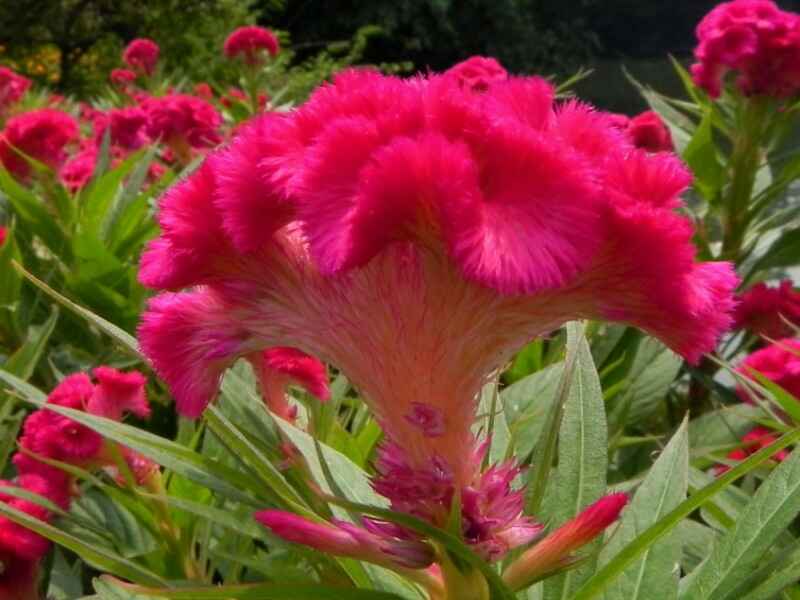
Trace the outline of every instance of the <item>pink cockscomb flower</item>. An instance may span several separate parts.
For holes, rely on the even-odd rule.
[[[137,77],[136,73],[128,69],[121,69],[117,68],[112,70],[109,77],[111,84],[120,89],[125,90],[136,81]]]
[[[8,171],[21,180],[27,178],[32,168],[20,152],[56,170],[63,164],[67,156],[65,146],[78,138],[78,125],[74,118],[65,112],[53,109],[40,109],[21,114],[10,119],[0,137],[0,160]]]
[[[729,71],[737,75],[736,83],[740,91],[747,95],[766,95],[778,97],[792,97],[800,90],[800,15],[780,10],[772,0],[735,0],[719,4],[705,16],[696,29],[696,33],[699,43],[694,52],[697,62],[690,68],[696,84],[706,90],[711,97],[718,97],[722,90],[724,77]]]
[[[490,57],[474,56],[455,65],[444,73],[444,77],[450,77],[458,81],[459,85],[464,86],[475,91],[486,91],[493,82],[508,80],[508,73],[496,59]]]
[[[556,103],[553,86],[537,77],[494,80],[480,91],[449,75],[434,75],[405,79],[353,69],[338,75],[293,112],[261,116],[242,129],[229,146],[212,154],[197,171],[168,191],[160,203],[161,236],[151,242],[142,257],[140,281],[165,292],[151,300],[139,330],[142,348],[171,389],[181,413],[196,418],[216,395],[222,373],[239,358],[278,346],[295,348],[339,369],[358,388],[386,433],[374,486],[396,506],[443,527],[449,522],[452,498],[461,495],[465,539],[485,557],[494,559],[534,538],[541,527],[522,515],[523,499],[513,485],[516,466],[508,464],[482,469],[484,446],[473,434],[477,399],[485,382],[525,344],[573,319],[603,319],[633,324],[655,335],[693,362],[698,360],[730,325],[736,277],[729,263],[696,263],[691,223],[676,211],[691,176],[675,155],[637,150],[606,115],[576,101]]]
[[[755,379],[755,373],[759,373],[800,400],[800,339],[791,339],[787,338],[778,341],[747,356],[737,369],[739,373],[746,377]],[[743,386],[738,386],[737,392],[741,399],[750,403],[752,399],[750,393]]]
[[[780,282],[777,287],[770,287],[765,283],[758,283],[742,294],[735,313],[735,328],[747,330],[755,335],[776,339],[790,336],[793,332],[792,324],[800,328],[800,291],[795,289],[792,281],[787,279]]]
[[[143,102],[142,107],[147,116],[146,132],[150,138],[160,140],[167,144],[184,163],[191,159],[191,148],[205,148],[214,146],[221,141],[219,130],[222,120],[218,111],[209,103],[197,97],[189,95],[172,94],[161,97],[154,97]]]
[[[194,87],[194,94],[200,98],[204,100],[209,101],[213,100],[214,96],[214,92],[209,84],[205,82],[199,82]]]
[[[31,86],[31,80],[6,67],[0,66],[0,115],[6,112],[10,107],[19,102]]]
[[[503,578],[512,590],[517,590],[544,576],[568,565],[577,559],[572,553],[590,542],[616,521],[628,501],[627,495],[623,493],[615,493],[604,497],[588,507],[577,516],[560,527],[527,551],[503,573]]]
[[[2,226],[0,226],[0,247],[2,247],[5,243],[8,236],[8,231],[6,227]]]
[[[3,566],[0,576],[0,598],[7,600],[39,600],[38,583],[39,561],[35,561],[23,559],[14,554],[0,550],[0,562]]]
[[[150,407],[145,394],[146,378],[143,374],[137,371],[123,372],[108,366],[94,368],[93,375],[98,380],[92,395],[86,403],[87,412],[114,420],[120,421],[126,413],[130,413],[140,418],[147,419],[150,415]]]
[[[250,358],[258,379],[265,402],[272,412],[289,421],[294,421],[298,410],[289,403],[287,395],[287,387],[291,384],[298,385],[304,388],[311,394],[325,402],[331,397],[325,365],[315,358],[293,348],[278,347],[269,349]]]
[[[670,131],[659,115],[654,111],[646,111],[628,120],[627,131],[634,146],[650,152],[670,152],[674,150],[674,147]]]
[[[94,172],[97,160],[98,152],[96,146],[90,146],[74,156],[62,167],[59,173],[59,177],[62,183],[73,193],[83,188],[90,180]]]
[[[273,32],[265,28],[257,26],[245,26],[236,29],[229,35],[224,44],[224,54],[230,58],[242,58],[247,64],[256,65],[262,62],[265,53],[274,56],[278,54],[280,48],[278,40]]]
[[[157,43],[150,39],[146,38],[138,38],[130,42],[123,52],[122,58],[125,64],[138,73],[149,76],[153,74],[160,54],[160,49]]]
[[[93,121],[95,143],[100,144],[106,131],[110,128],[110,140],[111,144],[123,150],[137,150],[149,141],[145,133],[147,123],[147,113],[139,107],[130,107],[119,109],[113,109],[107,112],[96,115]]]

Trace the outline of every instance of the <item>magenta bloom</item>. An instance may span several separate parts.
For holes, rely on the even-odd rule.
[[[209,101],[213,100],[214,96],[214,92],[209,84],[205,82],[199,82],[194,87],[194,94],[204,100]]]
[[[4,245],[8,235],[8,231],[6,227],[0,226],[0,248]]]
[[[94,138],[97,145],[101,143],[106,130],[110,127],[110,140],[112,145],[126,151],[139,149],[149,141],[145,133],[148,118],[147,113],[139,107],[130,107],[119,109],[113,109],[105,113],[100,113],[94,116],[93,121]]]
[[[137,78],[136,73],[128,69],[121,69],[113,69],[110,74],[110,82],[117,88],[124,89],[135,82]]]
[[[93,374],[98,382],[86,405],[87,412],[114,420],[120,421],[126,413],[130,413],[140,418],[150,418],[150,407],[145,394],[146,378],[142,373],[135,371],[125,373],[108,366],[102,366],[94,369]]]
[[[674,147],[670,131],[659,115],[654,111],[646,111],[629,120],[627,126],[627,131],[634,146],[650,152],[672,152]]]
[[[21,75],[6,67],[0,66],[0,115],[19,101],[25,94],[31,86],[31,80]]]
[[[772,381],[800,400],[800,339],[792,339],[786,338],[752,353],[740,365],[736,371],[747,377],[753,377],[755,371]],[[741,385],[736,391],[744,401],[753,401],[750,395]]]
[[[736,0],[721,3],[705,16],[698,26],[696,32],[699,43],[694,52],[697,60],[691,69],[695,83],[706,90],[711,97],[718,97],[721,92],[724,77],[729,70],[737,74],[736,83],[741,92],[747,95],[766,95],[778,97],[795,96],[800,88],[800,15],[780,10],[772,0]]]
[[[223,119],[213,105],[195,96],[178,94],[172,94],[161,97],[153,97],[144,101],[141,106],[147,116],[146,133],[152,139],[159,139],[172,147],[175,152],[187,151],[191,148],[201,148],[214,146],[222,140],[218,131]]]
[[[756,452],[769,446],[777,440],[779,436],[776,432],[762,426],[758,426],[742,437],[742,447],[736,449],[727,454],[727,459],[731,461],[739,462],[744,460]],[[772,459],[778,462],[785,460],[789,455],[790,451],[787,449],[783,449],[774,454]],[[713,470],[716,475],[721,475],[728,471],[731,467],[727,465],[718,465]]]
[[[508,73],[496,59],[490,57],[474,56],[453,66],[444,73],[445,76],[454,78],[460,85],[478,92],[487,90],[492,82],[505,81],[508,77]]]
[[[78,124],[69,114],[55,109],[41,109],[21,114],[8,120],[5,129],[0,136],[0,161],[6,169],[16,177],[23,180],[27,178],[31,170],[29,163],[17,150],[34,159],[56,170],[63,164],[67,156],[65,146],[78,138]]]
[[[97,160],[98,151],[96,147],[92,145],[74,156],[61,168],[59,175],[61,182],[73,193],[83,188],[90,180],[94,172]]]
[[[298,385],[305,388],[308,392],[322,401],[327,401],[330,397],[330,392],[326,368],[319,360],[293,348],[278,347],[269,349],[250,357],[261,387],[261,391],[267,405],[272,412],[289,421],[294,421],[297,415],[297,409],[289,404],[286,392],[290,384]]]
[[[461,493],[466,538],[485,556],[495,558],[536,534],[537,526],[522,517],[522,498],[513,488],[513,464],[481,471],[483,450],[471,432],[478,394],[490,375],[532,339],[579,317],[631,323],[657,336],[691,360],[698,360],[730,325],[736,279],[729,263],[696,263],[691,224],[674,210],[691,178],[676,156],[637,150],[605,115],[575,101],[555,104],[553,86],[538,77],[494,80],[481,92],[446,74],[404,80],[369,71],[348,71],[315,92],[307,103],[287,114],[267,114],[243,129],[228,147],[212,154],[199,170],[167,192],[160,205],[161,234],[143,254],[139,279],[150,287],[168,291],[152,299],[139,330],[142,348],[173,391],[180,413],[196,418],[215,396],[222,372],[237,359],[275,346],[291,346],[338,368],[358,387],[387,434],[375,486],[397,506],[441,526],[447,522],[452,494]]]
[[[123,62],[139,74],[143,74],[149,76],[153,74],[160,54],[160,49],[156,42],[147,38],[140,38],[132,40],[125,49],[122,56]]]
[[[747,330],[756,335],[776,339],[791,336],[793,329],[788,323],[800,326],[800,291],[796,291],[791,280],[787,279],[780,282],[779,287],[770,287],[765,283],[758,283],[741,295],[735,314],[735,328]]]
[[[245,26],[236,29],[229,35],[224,44],[224,53],[229,58],[242,58],[247,64],[254,65],[258,64],[262,61],[264,52],[272,56],[277,55],[280,49],[278,40],[273,32],[265,28],[257,26]]]

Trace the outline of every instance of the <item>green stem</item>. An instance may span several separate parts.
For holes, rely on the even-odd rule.
[[[442,558],[440,562],[444,586],[444,593],[443,600],[490,600],[490,593],[488,584],[482,573],[468,565],[464,565],[460,568],[453,562],[444,549],[440,549],[440,554]]]

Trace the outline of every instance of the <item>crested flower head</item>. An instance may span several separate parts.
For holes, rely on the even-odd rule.
[[[762,426],[758,426],[743,436],[741,447],[735,449],[727,454],[728,461],[737,462],[743,461],[756,452],[769,446],[777,440],[779,435],[774,431]],[[789,455],[789,450],[783,449],[773,454],[772,459],[778,462],[785,460]],[[714,471],[715,475],[720,475],[728,471],[731,467],[725,464],[715,466]]]
[[[91,145],[68,160],[59,171],[59,177],[62,183],[73,193],[83,188],[90,180],[94,172],[96,166],[98,151],[96,146]]]
[[[645,150],[649,152],[672,152],[674,148],[670,131],[656,111],[650,111],[646,111],[629,120],[627,126],[627,131],[634,146]]]
[[[792,324],[800,328],[800,291],[795,290],[792,280],[787,279],[780,282],[777,287],[770,287],[765,283],[758,283],[741,295],[735,313],[735,329],[744,329],[756,335],[776,339],[790,336],[793,331]]]
[[[265,28],[257,26],[244,26],[234,30],[227,38],[224,44],[224,54],[230,58],[241,58],[247,63],[253,65],[259,64],[263,59],[264,52],[274,57],[280,50],[278,39],[273,32]]]
[[[150,408],[145,392],[146,378],[142,373],[135,371],[125,373],[108,366],[94,368],[93,375],[98,380],[93,392],[86,405],[86,411],[92,414],[120,421],[126,413],[130,413],[140,418],[148,418],[150,414]]]
[[[146,285],[167,291],[152,300],[140,326],[141,347],[173,391],[180,413],[197,417],[216,394],[223,371],[236,360],[278,346],[295,348],[336,367],[359,389],[387,434],[375,486],[396,505],[438,524],[448,517],[452,496],[461,496],[465,538],[486,556],[494,557],[535,534],[535,526],[522,517],[522,500],[512,487],[513,465],[482,471],[482,449],[472,432],[478,394],[491,375],[527,342],[574,319],[591,318],[631,323],[655,335],[695,362],[730,324],[736,278],[728,263],[696,263],[690,222],[675,211],[691,176],[675,155],[637,150],[604,114],[576,101],[556,103],[553,87],[541,78],[492,79],[479,91],[448,74],[402,79],[370,71],[347,71],[316,91],[307,103],[286,114],[265,114],[243,129],[229,146],[211,155],[195,173],[166,193],[158,214],[163,233],[144,252],[140,277]]]
[[[0,114],[5,112],[22,98],[31,86],[31,81],[25,77],[6,67],[0,66]]]
[[[137,77],[136,73],[128,69],[123,69],[117,68],[110,71],[109,79],[112,85],[123,90],[125,89],[136,81]]]
[[[21,114],[8,120],[5,129],[0,136],[0,161],[7,170],[20,179],[26,179],[32,168],[21,153],[54,169],[58,169],[64,162],[67,156],[65,149],[66,145],[78,138],[78,125],[74,118],[68,114],[54,109],[40,109]]]
[[[459,84],[475,91],[484,91],[488,89],[492,82],[508,80],[509,74],[496,59],[490,57],[474,56],[453,66],[444,73],[445,76],[454,78]]]
[[[147,116],[146,133],[152,139],[159,139],[168,144],[176,153],[193,148],[203,148],[213,146],[220,142],[219,128],[222,122],[221,116],[213,105],[198,97],[181,94],[172,94],[165,96],[148,98],[141,105]]]
[[[253,366],[260,383],[262,394],[268,407],[272,412],[289,421],[294,421],[298,410],[289,404],[287,396],[287,388],[290,384],[299,385],[321,401],[326,401],[331,397],[325,365],[315,358],[293,348],[275,347],[250,357]]]
[[[129,107],[120,109],[113,109],[106,113],[99,113],[93,120],[94,139],[98,144],[102,142],[103,137],[108,129],[111,144],[123,150],[135,150],[140,148],[148,141],[144,131],[147,124],[147,114],[140,107]]]
[[[699,24],[696,31],[699,43],[694,52],[697,61],[691,69],[695,83],[706,90],[711,97],[718,97],[722,91],[723,79],[728,72],[736,73],[736,83],[740,91],[747,95],[766,95],[780,97],[795,96],[800,89],[800,15],[780,10],[772,0],[735,0],[719,4],[707,14]]]
[[[122,58],[125,64],[138,73],[146,75],[152,75],[159,58],[160,49],[157,43],[150,39],[146,38],[137,38],[130,42],[123,52]]]
[[[800,400],[800,339],[791,339],[787,338],[778,341],[747,356],[737,369],[739,373],[754,380],[757,373],[772,381]],[[752,401],[751,395],[743,386],[739,386],[736,391],[742,399],[748,402]]]
[[[0,248],[4,245],[8,236],[8,231],[6,227],[2,226],[0,226]]]

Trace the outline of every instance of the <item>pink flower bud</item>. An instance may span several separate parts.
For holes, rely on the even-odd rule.
[[[569,564],[575,558],[572,553],[593,540],[615,521],[628,501],[628,496],[623,493],[614,493],[604,497],[588,507],[576,517],[560,527],[526,552],[504,572],[503,579],[514,590],[520,589],[541,578],[545,575]]]

